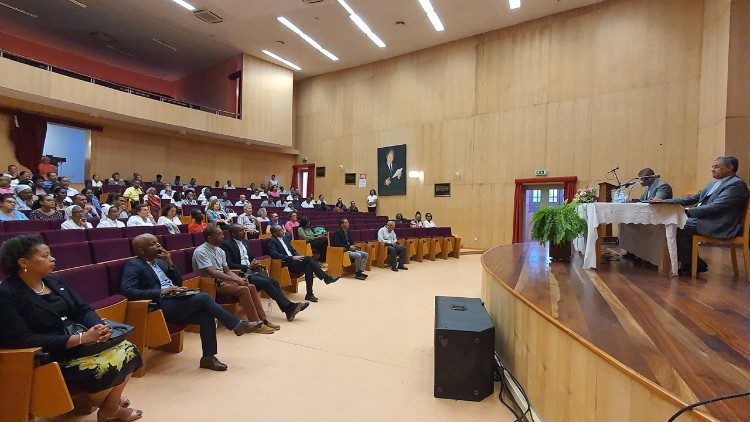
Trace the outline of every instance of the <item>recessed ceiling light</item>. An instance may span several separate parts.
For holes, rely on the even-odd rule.
[[[333,61],[339,61],[338,57],[333,54],[329,51],[322,47],[318,42],[313,39],[308,35],[301,30],[285,17],[280,16],[276,19],[286,26],[327,57]]]
[[[71,3],[74,4],[79,7],[83,8],[87,8],[88,6],[85,4],[79,1],[75,0],[67,0]]]
[[[274,53],[264,49],[262,52],[267,55],[284,64],[294,69],[299,71],[303,69],[302,68],[288,60],[283,58],[279,56]]]
[[[521,0],[509,0],[509,5],[510,9],[516,9],[521,7]]]
[[[10,9],[22,14],[35,18],[38,18],[38,16],[25,10],[16,7],[3,2],[0,2],[0,6],[3,6]]]
[[[445,29],[439,17],[435,11],[430,1],[431,0],[419,0],[419,2],[435,29],[435,30],[439,32]]]
[[[338,0],[338,3],[346,10],[349,15],[349,17],[361,31],[371,39],[378,47],[382,48],[386,47],[385,43],[374,33],[359,15],[355,13],[351,7],[343,0]]]
[[[183,0],[171,0],[174,2],[178,4],[191,12],[196,10],[196,7],[187,2]]]

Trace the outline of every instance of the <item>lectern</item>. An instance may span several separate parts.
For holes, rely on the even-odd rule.
[[[619,188],[618,186],[608,182],[601,182],[598,186],[598,202],[612,202],[612,192]],[[606,224],[603,231],[599,231],[599,236],[602,241],[606,243],[614,240],[612,234],[612,224]]]

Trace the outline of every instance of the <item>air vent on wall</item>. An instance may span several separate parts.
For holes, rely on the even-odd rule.
[[[201,9],[193,12],[194,16],[203,21],[209,23],[217,23],[224,22],[222,18],[213,12],[207,9]]]

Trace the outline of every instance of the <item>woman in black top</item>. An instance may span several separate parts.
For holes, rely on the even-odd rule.
[[[11,275],[0,284],[0,348],[25,348],[40,347],[58,363],[71,395],[86,399],[94,406],[99,408],[97,416],[99,420],[115,420],[134,421],[142,416],[142,411],[127,408],[129,402],[121,399],[122,393],[132,373],[143,365],[138,349],[132,343],[125,341],[92,356],[78,356],[75,349],[80,345],[108,341],[112,329],[105,325],[102,320],[67,284],[62,278],[51,274],[55,266],[55,260],[39,235],[21,235],[6,240],[0,249],[0,263],[4,272]],[[64,329],[65,319],[89,328],[86,332],[76,335],[68,335]]]

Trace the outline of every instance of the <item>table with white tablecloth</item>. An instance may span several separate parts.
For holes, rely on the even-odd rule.
[[[586,220],[588,229],[586,237],[580,237],[573,242],[576,251],[583,253],[583,269],[596,268],[599,253],[597,243],[599,236],[598,229],[600,225],[611,224],[620,224],[620,247],[633,253],[657,265],[663,264],[661,259],[665,241],[668,250],[671,275],[677,275],[678,270],[676,236],[677,228],[683,228],[687,220],[683,207],[677,204],[660,203],[656,204],[644,203],[607,203],[597,202],[593,203],[580,204],[577,209],[580,216]]]

